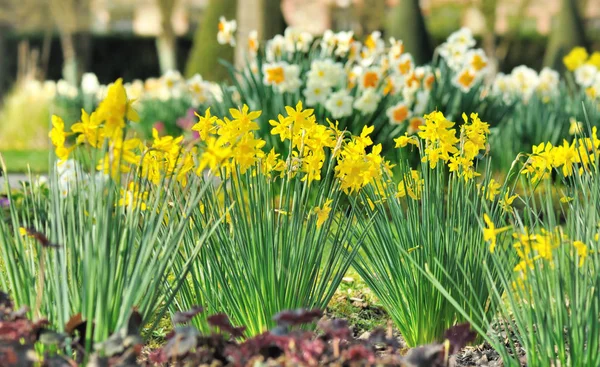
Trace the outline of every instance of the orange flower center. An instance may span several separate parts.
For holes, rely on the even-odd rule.
[[[373,50],[376,46],[375,40],[369,35],[365,41],[365,46],[369,49]]]
[[[392,81],[391,78],[387,78],[387,81],[383,91],[384,95],[387,95],[394,92],[395,89]]]
[[[410,59],[406,60],[406,61],[399,63],[398,67],[401,74],[404,75],[405,75],[410,72],[411,68],[411,63]]]
[[[366,72],[363,78],[363,87],[366,88],[372,87],[376,87],[379,79],[379,77],[376,72],[370,71]]]
[[[458,81],[458,83],[462,86],[466,87],[470,87],[475,79],[475,75],[467,70],[466,70],[459,76]]]
[[[276,67],[265,70],[267,71],[267,80],[272,83],[277,85],[283,82],[285,79],[283,67]]]
[[[394,110],[393,117],[394,115],[394,120],[398,122],[404,121],[407,118],[408,114],[408,110],[406,106],[400,106]]]
[[[421,118],[417,117],[413,117],[409,122],[409,133],[416,132],[423,123],[423,121]]]
[[[435,79],[434,75],[429,75],[425,78],[424,85],[427,90],[431,90]]]
[[[409,88],[414,86],[417,87],[419,86],[419,80],[413,72],[406,80],[406,86],[409,87]]]
[[[258,47],[257,48],[257,43],[255,39],[251,38],[248,41],[248,46],[250,50],[255,51],[256,51]]]
[[[480,71],[481,70],[487,66],[487,62],[479,55],[475,54],[472,59],[471,61],[471,65],[476,71]]]

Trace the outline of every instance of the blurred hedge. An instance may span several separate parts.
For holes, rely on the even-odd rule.
[[[135,79],[145,79],[151,77],[156,77],[160,75],[160,71],[156,49],[155,38],[119,34],[117,35],[93,35],[91,42],[88,71],[95,72],[101,83],[109,83],[120,77],[128,81]],[[18,44],[24,40],[28,40],[31,48],[41,49],[43,41],[43,34],[10,34],[7,40],[7,46],[5,55],[8,78],[12,79],[16,76],[17,66]],[[57,80],[61,78],[62,66],[62,52],[59,38],[55,35],[52,40],[46,79]],[[178,63],[179,70],[183,69],[193,41],[191,37],[181,37],[177,39]]]
[[[160,72],[154,38],[129,35],[93,35],[91,43],[91,54],[89,58],[90,64],[87,71],[95,72],[101,83],[109,83],[120,77],[127,81],[159,76]],[[507,58],[501,65],[501,71],[508,72],[518,65],[525,64],[536,69],[541,68],[546,47],[547,37],[532,34],[519,36],[512,42]],[[39,34],[16,35],[10,34],[7,40],[7,45],[4,62],[9,82],[15,78],[17,69],[17,51],[19,42],[23,40],[29,40],[31,47],[41,48],[43,35]],[[62,57],[61,47],[59,39],[55,36],[52,42],[47,79],[56,80],[61,79]],[[184,71],[186,62],[192,46],[192,35],[178,38],[177,44],[179,69]],[[445,41],[445,35],[437,34],[432,34],[434,47]],[[592,38],[592,49],[600,49],[600,38]]]

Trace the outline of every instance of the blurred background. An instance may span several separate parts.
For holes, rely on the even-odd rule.
[[[84,72],[94,72],[101,83],[107,83],[121,76],[126,81],[158,76],[168,70],[177,69],[189,75],[199,72],[208,80],[218,80],[225,74],[206,72],[201,60],[190,60],[194,46],[202,50],[201,58],[206,60],[217,57],[233,57],[224,46],[214,53],[210,43],[216,43],[216,25],[221,14],[238,22],[238,39],[245,39],[244,34],[253,29],[259,30],[259,38],[266,39],[283,32],[285,26],[295,26],[319,36],[325,29],[352,30],[358,38],[376,30],[382,30],[384,39],[393,36],[403,40],[407,48],[421,63],[431,56],[431,50],[452,32],[463,26],[471,28],[488,55],[497,59],[499,70],[510,71],[514,66],[522,64],[538,69],[543,65],[559,67],[550,44],[553,38],[563,38],[562,42],[584,45],[594,49],[600,40],[600,0],[305,0],[0,0],[0,95],[8,90],[20,76],[34,72],[37,78],[56,80],[63,78],[75,85]],[[202,33],[213,33],[208,38]]]
[[[98,79],[94,83],[107,84],[120,77],[126,82],[158,77],[171,70],[179,70],[187,79],[198,73],[207,81],[222,82],[229,75],[218,60],[225,59],[238,64],[242,62],[246,39],[251,30],[257,30],[259,40],[270,39],[290,25],[320,36],[327,28],[335,31],[352,30],[357,38],[362,39],[372,31],[381,30],[383,39],[391,37],[402,40],[419,65],[431,60],[435,48],[451,33],[462,27],[469,27],[488,56],[496,72],[509,72],[516,66],[524,64],[538,70],[545,66],[562,70],[562,58],[573,46],[581,45],[592,51],[600,48],[600,0],[288,0],[0,0],[0,152],[6,155],[17,151],[26,155],[47,153],[47,131],[31,121],[46,121],[51,105],[44,99],[50,86],[61,94],[69,94],[68,86],[81,86],[84,73],[94,73]],[[216,35],[220,16],[237,20],[237,48],[218,45]],[[62,84],[45,84],[45,82],[62,80]]]

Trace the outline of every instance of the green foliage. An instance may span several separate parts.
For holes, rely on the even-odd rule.
[[[187,276],[187,267],[183,266],[178,273],[172,273],[171,265],[177,256],[183,236],[192,236],[196,251],[205,241],[212,229],[212,223],[193,233],[185,232],[188,225],[186,217],[198,204],[208,185],[201,178],[192,179],[185,188],[178,187],[175,180],[163,179],[161,185],[155,187],[137,178],[133,171],[116,182],[92,168],[87,172],[70,161],[50,172],[49,191],[40,190],[34,185],[25,185],[24,200],[18,208],[9,191],[10,209],[10,220],[0,222],[0,251],[5,271],[0,273],[0,282],[19,306],[29,306],[34,317],[46,317],[56,329],[65,330],[67,322],[78,313],[89,326],[82,337],[87,351],[91,350],[94,343],[104,341],[113,333],[125,327],[132,309],[137,308],[145,321],[172,302],[166,296],[167,277],[175,285]],[[140,203],[141,197],[126,199],[124,188],[130,184],[139,186],[139,191],[147,193],[147,210]]]
[[[600,173],[597,165],[578,171],[584,165],[576,164],[573,174],[566,178],[561,170],[556,172],[557,180],[563,184],[556,185],[550,178],[536,184],[523,177],[522,185],[525,189],[521,196],[525,206],[522,212],[515,211],[511,217],[513,239],[506,238],[500,244],[494,256],[484,263],[485,271],[480,280],[489,290],[495,302],[504,302],[506,306],[498,309],[498,314],[493,317],[485,317],[469,299],[476,290],[461,294],[452,293],[449,288],[441,283],[436,275],[428,272],[428,277],[452,304],[500,354],[506,366],[521,366],[524,360],[520,358],[520,350],[528,366],[562,365],[567,366],[591,366],[600,364],[600,321],[597,317],[600,313],[600,263],[598,234],[600,219]],[[596,140],[591,151],[587,148],[590,160],[598,161],[597,147],[600,143]],[[561,201],[558,211],[553,204],[553,196],[557,194],[567,199]],[[493,279],[492,274],[496,274],[498,280]],[[576,148],[580,146],[580,141],[575,143]]]
[[[574,136],[574,128],[578,123],[582,125],[585,118],[582,106],[585,106],[593,126],[599,126],[600,122],[597,107],[583,95],[578,92],[573,94],[564,83],[561,83],[555,97],[549,99],[534,94],[526,103],[515,101],[504,103],[498,98],[494,98],[500,106],[506,106],[502,119],[489,121],[499,121],[493,128],[490,140],[491,152],[495,165],[495,169],[501,172],[508,171],[519,153],[530,151],[532,146],[537,145],[543,142],[548,142],[554,145],[562,144],[563,140]]]
[[[178,310],[188,309],[197,304],[206,305],[209,313],[224,312],[230,316],[234,325],[245,325],[248,336],[256,335],[274,326],[272,315],[286,309],[309,308],[324,309],[332,298],[361,243],[361,238],[353,239],[351,228],[354,224],[354,212],[343,213],[340,201],[342,196],[338,181],[333,180],[333,161],[329,161],[325,181],[312,184],[291,172],[285,172],[285,177],[278,179],[268,178],[258,166],[248,173],[238,174],[215,186],[191,215],[193,226],[187,230],[194,233],[227,211],[227,221],[218,226],[215,233],[199,253],[198,260],[193,262],[188,281],[182,284],[174,304]],[[187,263],[196,244],[186,235],[179,260],[174,264],[176,273]],[[317,207],[322,208],[330,206],[332,215],[326,215],[323,223],[318,223]],[[201,317],[196,320],[197,327],[207,330],[206,322]]]
[[[447,179],[443,166],[431,169],[426,164],[419,169],[423,182],[419,201],[409,197],[399,198],[396,186],[390,182],[386,186],[366,190],[362,200],[374,203],[373,207],[364,205],[365,217],[375,217],[374,223],[355,262],[356,269],[375,294],[387,311],[409,346],[441,340],[443,332],[449,327],[464,320],[428,279],[425,269],[436,275],[451,294],[469,294],[470,313],[482,312],[484,316],[493,315],[499,304],[491,297],[489,289],[485,284],[471,282],[484,276],[484,264],[491,255],[483,240],[478,219],[482,211],[490,205],[494,209],[496,219],[502,214],[494,203],[487,203],[480,187],[472,180],[468,182],[452,174]],[[411,179],[410,167],[402,162],[402,176],[407,185],[419,185],[418,179]],[[486,177],[480,185],[486,188],[490,180]],[[491,274],[492,280],[497,280],[496,274]],[[491,172],[487,168],[485,177]]]

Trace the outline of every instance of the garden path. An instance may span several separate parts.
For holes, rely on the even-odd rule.
[[[18,188],[19,186],[19,182],[22,181],[27,181],[29,177],[25,174],[8,174],[8,179],[10,187],[14,188]],[[2,177],[2,179],[0,179],[0,192],[4,191],[5,187],[5,181]]]

